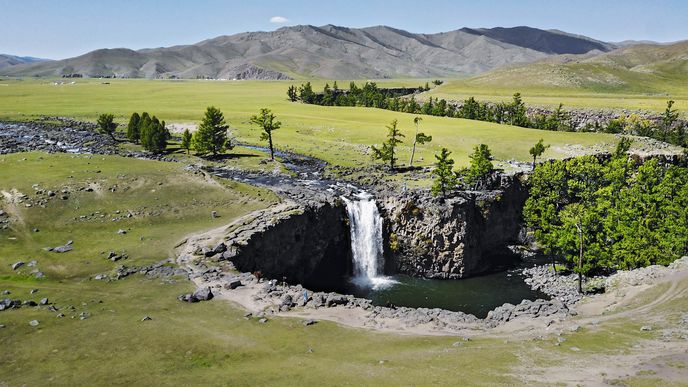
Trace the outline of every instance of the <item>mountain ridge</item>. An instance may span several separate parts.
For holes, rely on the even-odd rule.
[[[246,32],[207,39],[193,44],[135,50],[120,48],[95,50],[76,57],[57,61],[28,64],[18,64],[0,69],[1,74],[11,76],[62,76],[76,74],[93,77],[158,78],[217,78],[234,79],[247,74],[264,77],[259,79],[284,79],[296,77],[341,78],[441,77],[475,75],[503,66],[537,61],[558,54],[581,54],[596,50],[604,53],[617,47],[613,44],[578,35],[529,27],[463,28],[451,31],[431,34],[414,33],[388,26],[353,28],[328,24],[323,26],[301,25],[280,28],[273,31]]]

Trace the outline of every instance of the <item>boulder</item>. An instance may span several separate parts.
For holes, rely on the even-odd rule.
[[[12,270],[16,270],[20,268],[20,267],[24,265],[24,263],[23,261],[19,261],[12,264]]]
[[[193,297],[200,301],[207,301],[211,300],[214,296],[209,286],[197,289],[193,294]]]
[[[38,320],[31,320],[29,323],[30,326],[35,327],[39,325],[40,324]]]
[[[234,279],[230,279],[225,285],[225,289],[232,289],[232,290],[242,286],[242,282],[239,279],[235,278]]]

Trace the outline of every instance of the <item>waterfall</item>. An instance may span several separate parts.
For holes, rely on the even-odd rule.
[[[382,226],[382,220],[375,201],[371,195],[365,192],[361,192],[350,199],[343,197],[345,202],[350,224],[351,244],[354,268],[353,272],[354,276],[353,281],[356,285],[379,289],[395,282],[382,274],[384,264]]]

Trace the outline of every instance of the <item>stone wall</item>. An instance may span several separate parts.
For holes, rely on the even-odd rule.
[[[512,253],[508,246],[519,242],[522,229],[522,208],[527,196],[527,190],[522,181],[522,175],[503,176],[497,190],[476,192],[465,192],[458,196],[442,200],[431,197],[427,194],[414,194],[387,197],[380,200],[385,223],[387,264],[386,271],[390,273],[401,273],[429,278],[452,279],[462,278],[492,271],[515,262],[518,258]]]

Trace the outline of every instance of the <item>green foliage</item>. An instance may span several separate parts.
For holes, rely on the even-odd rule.
[[[272,113],[270,109],[262,108],[259,114],[251,117],[250,120],[251,123],[259,126],[262,130],[261,137],[260,136],[261,141],[268,141],[272,161],[274,159],[274,149],[273,145],[272,132],[280,128],[281,126],[281,122],[276,120],[276,116]]]
[[[531,149],[530,147],[529,153],[533,158],[533,169],[535,169],[536,161],[536,159],[542,155],[549,147],[549,145],[545,145],[543,139],[540,139]]]
[[[530,126],[530,123],[526,114],[526,107],[521,97],[521,93],[515,93],[513,97],[512,103],[508,106],[509,124],[512,125],[526,127]]]
[[[446,197],[448,191],[454,189],[457,185],[457,176],[453,170],[454,160],[450,158],[451,153],[447,148],[442,148],[440,154],[435,156],[436,159],[435,168],[432,173],[435,178],[431,190],[432,195]]]
[[[490,148],[485,144],[480,144],[474,148],[473,154],[469,155],[470,162],[470,166],[463,174],[468,184],[477,185],[492,173],[494,169],[491,159],[492,158]]]
[[[298,97],[296,86],[292,85],[288,88],[287,94],[290,101],[293,102],[297,101]]]
[[[151,119],[146,113],[146,119],[142,121],[140,136],[140,141],[143,148],[148,151],[154,153],[162,153],[166,148],[169,135],[165,126],[164,121],[159,121],[154,115]]]
[[[414,137],[414,141],[412,149],[412,152],[409,165],[412,166],[416,150],[416,145],[418,144],[422,145],[428,143],[432,141],[432,136],[426,134],[422,132],[418,132],[420,123],[422,121],[422,117],[416,116],[413,121],[416,129],[416,133]]]
[[[524,218],[547,253],[563,258],[580,274],[621,269],[631,269],[652,264],[666,264],[688,253],[688,168],[662,165],[657,159],[652,159],[641,165],[634,164],[625,154],[630,144],[629,140],[622,140],[611,160],[601,161],[592,155],[565,161],[556,161],[539,165],[529,179],[530,195],[524,207]]]
[[[131,116],[127,128],[127,137],[131,142],[138,143],[140,140],[141,123],[141,119],[140,115],[135,111]]]
[[[113,114],[101,114],[97,120],[98,129],[100,133],[110,135],[114,140],[114,133],[118,125],[114,122],[114,118]]]
[[[186,149],[187,153],[188,154],[192,144],[192,135],[188,129],[185,129],[183,133],[182,132],[181,143],[181,148]]]
[[[312,86],[310,82],[306,82],[306,83],[300,86],[298,92],[299,90],[299,98],[302,102],[310,104],[310,103],[314,103],[316,95],[312,90]]]
[[[397,127],[398,122],[395,118],[386,128],[388,129],[387,141],[382,144],[382,148],[378,148],[374,146],[371,147],[373,159],[382,161],[389,164],[391,170],[394,170],[395,164],[397,160],[395,152],[397,145],[404,142],[400,138],[404,136]]]
[[[618,142],[614,152],[614,156],[616,157],[620,157],[626,155],[630,149],[632,143],[631,139],[626,137],[622,137],[619,142]]]
[[[194,134],[192,140],[194,149],[200,154],[206,154],[211,153],[215,155],[222,152],[227,149],[232,149],[233,146],[228,138],[227,131],[229,127],[225,122],[223,113],[218,109],[213,106],[209,106],[206,110],[204,117],[198,129]]]

